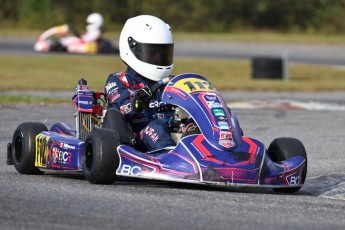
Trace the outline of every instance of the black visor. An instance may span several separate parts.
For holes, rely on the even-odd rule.
[[[136,57],[138,59],[143,62],[155,65],[162,66],[168,66],[173,64],[173,52],[174,44],[152,44],[142,43],[135,41],[131,36],[128,40],[129,45],[132,52]]]

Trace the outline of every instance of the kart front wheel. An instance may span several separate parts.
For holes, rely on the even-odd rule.
[[[26,122],[19,125],[16,129],[13,135],[12,142],[12,158],[14,166],[19,173],[24,174],[39,174],[42,172],[37,168],[35,167],[35,163],[36,143],[35,139],[37,135],[43,131],[47,131],[47,127],[44,124],[35,122]]]
[[[292,157],[299,156],[303,157],[305,160],[305,165],[302,172],[301,179],[301,184],[303,184],[306,178],[307,170],[307,155],[306,151],[302,142],[295,138],[291,138],[285,137],[283,138],[278,138],[273,140],[268,149],[268,152],[269,156],[273,162],[277,162],[286,160]],[[289,193],[297,192],[302,186],[298,187],[276,188],[272,190],[274,190],[278,192]]]
[[[117,148],[120,144],[118,135],[116,131],[108,129],[93,129],[88,135],[85,141],[84,145],[83,168],[84,173],[85,177],[90,183],[95,184],[113,184],[116,179],[116,170],[119,164],[119,157],[117,153]]]

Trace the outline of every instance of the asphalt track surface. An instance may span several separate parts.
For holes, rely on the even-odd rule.
[[[183,184],[137,180],[120,180],[111,185],[92,185],[85,181],[82,174],[47,173],[37,176],[19,174],[14,167],[6,165],[6,146],[19,123],[26,121],[41,121],[49,127],[54,123],[62,121],[74,124],[72,105],[30,105],[0,106],[0,229],[254,229],[345,229],[345,183],[344,132],[345,122],[344,115],[345,93],[341,92],[329,93],[279,93],[269,92],[257,94],[242,92],[229,93],[224,91],[225,98],[252,103],[233,104],[245,135],[256,138],[267,145],[276,137],[290,136],[300,139],[304,144],[308,154],[308,171],[306,183],[298,193],[288,195],[276,193],[270,190],[217,188]],[[5,43],[0,38],[0,54],[40,55],[32,51],[32,41],[8,39]],[[336,47],[331,58],[318,59],[315,54],[302,62],[342,65],[345,61],[343,47]],[[279,101],[274,108],[260,104],[261,108],[250,107],[256,99],[265,102]],[[324,106],[297,107],[286,101],[297,101],[309,106],[312,101]],[[188,44],[179,54],[188,56]],[[66,97],[71,92],[62,92],[56,96]],[[222,52],[214,57],[221,58]],[[38,92],[26,92],[33,95]],[[291,58],[299,58],[290,54]],[[232,58],[226,55],[222,58]]]
[[[260,57],[287,58],[288,62],[295,63],[313,64],[336,65],[345,66],[345,45],[323,45],[301,44],[275,44],[253,43],[242,43],[238,42],[232,43],[221,42],[181,41],[175,41],[175,57],[191,57],[214,58],[239,59],[251,59],[255,57]],[[35,52],[34,53],[33,46],[36,40],[27,38],[0,37],[0,54],[10,54],[33,55],[43,55]]]

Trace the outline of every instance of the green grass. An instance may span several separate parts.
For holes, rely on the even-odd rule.
[[[20,103],[27,104],[53,104],[51,103],[58,104],[72,103],[70,99],[64,99],[48,97],[29,96],[11,95],[0,95],[0,105],[7,104],[16,104]]]
[[[68,55],[51,55],[50,54],[33,56],[0,55],[0,91],[13,90],[33,90],[54,91],[67,90],[72,92],[80,78],[85,78],[92,90],[98,91],[103,89],[107,76],[114,71],[124,71],[126,67],[118,56],[90,56]],[[207,77],[218,90],[251,90],[262,91],[266,90],[279,91],[345,91],[345,70],[328,66],[300,65],[289,65],[289,81],[277,80],[253,80],[251,77],[251,65],[250,61],[214,59],[176,58],[174,62],[174,75],[189,72],[198,73]]]
[[[252,42],[259,43],[296,43],[319,44],[345,44],[345,35],[341,34],[334,35],[326,34],[312,34],[290,33],[281,33],[260,31],[258,32],[251,32],[219,33],[175,33],[173,37],[177,40],[202,41],[213,41],[236,42],[241,42],[248,43]]]

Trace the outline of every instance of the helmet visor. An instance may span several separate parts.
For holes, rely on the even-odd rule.
[[[173,56],[174,44],[152,44],[142,43],[138,42],[131,38],[130,40],[129,38],[129,45],[132,52],[136,57],[138,59],[143,62],[159,66],[168,66],[173,64]]]

